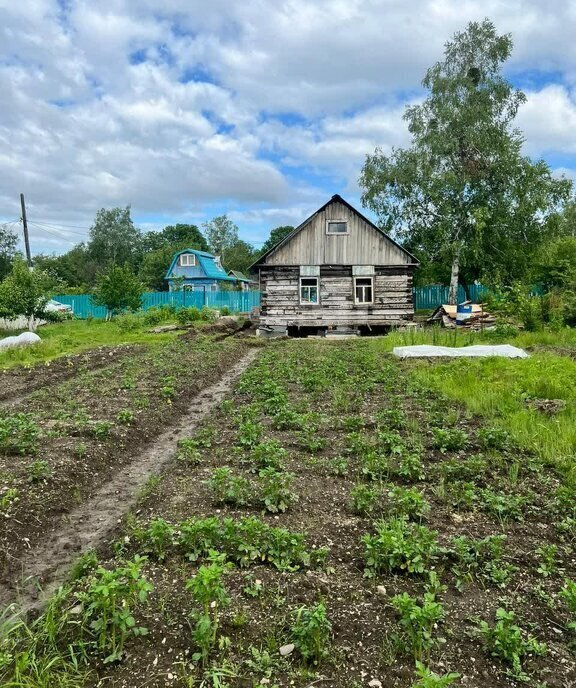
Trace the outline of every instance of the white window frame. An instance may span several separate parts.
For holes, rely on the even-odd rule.
[[[345,236],[349,234],[349,228],[348,221],[343,219],[327,219],[326,222],[326,234],[332,236]],[[346,228],[346,232],[334,232],[330,231],[330,225],[334,223],[335,225],[336,223],[341,224],[345,224]]]
[[[315,276],[301,276],[299,280],[299,301],[301,305],[315,306],[320,304],[320,282],[319,277]],[[317,297],[317,301],[311,301],[303,298],[303,289],[308,289],[313,288],[314,285],[311,284],[307,285],[303,285],[303,280],[313,281],[315,282]]]
[[[191,253],[185,253],[180,255],[179,260],[179,267],[196,267],[196,256]]]
[[[354,276],[354,303],[357,305],[369,305],[374,303],[374,278],[371,276]],[[364,300],[359,300],[357,296],[357,287],[363,288],[363,294],[365,294],[365,290],[370,287],[372,297],[370,301]],[[371,284],[362,284],[358,285],[358,280],[365,281],[369,281]]]

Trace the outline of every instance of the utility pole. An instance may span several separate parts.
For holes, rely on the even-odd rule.
[[[28,231],[25,201],[23,192],[20,195],[22,214],[23,229],[25,248],[27,264],[30,269],[32,265]]]

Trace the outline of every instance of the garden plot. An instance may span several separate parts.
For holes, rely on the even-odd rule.
[[[270,344],[242,376],[234,392],[195,434],[178,442],[172,468],[148,486],[109,547],[87,553],[76,563],[70,580],[33,625],[4,630],[4,678],[20,685],[113,686],[300,686],[431,688],[450,685],[500,687],[528,684],[564,688],[575,685],[576,586],[574,489],[566,460],[556,464],[518,444],[512,431],[471,412],[442,394],[417,363],[399,363],[383,353],[384,343],[376,339],[349,342],[291,341]]]
[[[176,424],[194,398],[224,373],[246,350],[246,344],[232,340],[214,343],[207,337],[194,342],[176,341],[156,346],[131,348],[129,355],[111,355],[109,364],[91,369],[84,365],[76,367],[76,374],[71,378],[47,375],[48,386],[36,390],[19,403],[0,410],[0,562],[5,585],[11,584],[28,575],[20,559],[21,554],[34,548],[36,543],[59,528],[59,520],[80,505],[97,489],[125,467],[163,430]]]

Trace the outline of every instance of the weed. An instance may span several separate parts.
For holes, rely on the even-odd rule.
[[[390,514],[394,516],[398,516],[420,520],[424,518],[430,511],[430,506],[423,496],[422,493],[414,488],[407,488],[400,486],[392,486],[387,493],[387,507]]]
[[[174,543],[175,532],[173,527],[161,517],[150,521],[146,533],[146,546],[144,551],[154,556],[159,561],[164,561],[171,549]]]
[[[122,425],[130,425],[134,422],[135,416],[134,412],[128,409],[122,409],[117,413],[116,417],[116,421]]]
[[[203,607],[200,613],[195,615],[196,625],[192,635],[195,642],[200,647],[200,652],[193,655],[193,661],[201,661],[205,665],[211,649],[215,647],[219,625],[219,609],[229,604],[230,599],[222,581],[226,568],[225,561],[226,555],[219,555],[215,552],[210,552],[211,564],[200,566],[195,576],[187,581],[186,589],[190,591],[194,600]]]
[[[497,427],[489,427],[478,430],[477,435],[477,439],[480,445],[481,446],[486,449],[494,449],[502,451],[510,447],[511,441],[510,434],[504,429]]]
[[[399,623],[402,629],[405,643],[410,647],[417,662],[429,656],[430,651],[438,642],[434,637],[433,633],[435,625],[444,618],[444,610],[442,604],[436,601],[434,593],[425,593],[421,601],[405,593],[394,596],[391,601],[392,605],[399,615]]]
[[[215,504],[228,504],[238,506],[244,506],[250,503],[252,496],[252,487],[249,480],[241,476],[234,475],[232,471],[229,467],[220,467],[215,469],[210,479],[205,482],[212,492],[213,497]]]
[[[93,550],[88,550],[79,556],[70,570],[69,575],[69,580],[74,581],[79,580],[83,578],[98,567],[98,558],[97,553]]]
[[[350,493],[350,508],[356,514],[364,516],[373,513],[379,504],[381,499],[381,491],[379,488],[371,487],[363,484],[359,484],[354,487]]]
[[[379,428],[390,430],[390,429],[401,430],[407,425],[406,416],[402,410],[396,407],[390,407],[379,411],[376,415],[376,422]]]
[[[292,473],[277,471],[274,467],[262,469],[259,473],[259,482],[260,498],[266,510],[273,513],[281,512],[285,512],[289,506],[298,500],[298,495],[291,491],[291,486],[294,476]]]
[[[75,593],[82,605],[81,625],[94,639],[94,646],[105,656],[104,664],[121,659],[125,640],[129,635],[136,636],[147,634],[147,628],[137,626],[133,613],[136,604],[145,602],[153,586],[143,577],[141,569],[146,559],[136,555],[133,561],[126,561],[114,570],[108,570],[102,567],[97,568],[88,578],[86,588]]]
[[[277,440],[268,440],[257,444],[251,449],[249,457],[249,462],[258,469],[263,468],[272,468],[278,470],[282,470],[284,465],[284,461],[287,455],[287,451],[283,448]]]
[[[537,572],[544,577],[548,577],[554,574],[558,568],[558,563],[556,557],[559,548],[553,544],[549,544],[537,548],[535,553],[538,557],[538,563]]]
[[[243,592],[250,597],[254,598],[260,596],[263,590],[263,584],[261,580],[257,579],[253,580],[250,576],[248,579],[248,584],[243,588]]]
[[[382,451],[389,455],[403,455],[406,450],[406,442],[398,432],[391,430],[380,430],[377,435],[378,445]]]
[[[436,533],[421,525],[410,523],[402,518],[394,518],[387,521],[381,521],[376,524],[376,535],[367,534],[361,538],[365,548],[364,555],[366,563],[365,576],[372,577],[380,572],[406,571],[410,573],[424,573],[436,555],[438,550],[436,539]]]
[[[566,580],[565,584],[560,593],[560,594],[564,600],[573,619],[568,625],[569,629],[576,631],[576,581]]]
[[[510,520],[519,521],[523,520],[523,514],[524,508],[528,502],[528,497],[523,495],[514,494],[498,493],[486,488],[478,490],[479,500],[479,506],[489,514],[495,517],[502,523]]]
[[[29,483],[39,482],[48,479],[52,474],[52,469],[46,460],[42,460],[35,461],[27,467],[27,478]]]
[[[36,453],[38,446],[38,441],[40,434],[40,430],[30,414],[22,413],[18,413],[0,418],[0,453],[8,455],[18,454],[23,455]]]
[[[335,458],[326,459],[325,464],[327,470],[329,474],[334,476],[341,477],[346,477],[349,472],[349,461],[344,457],[333,457]]]
[[[260,677],[268,679],[272,677],[274,672],[282,666],[282,660],[276,655],[271,653],[265,649],[259,649],[250,645],[249,650],[251,656],[249,660],[245,660],[245,665],[252,673],[256,674]]]
[[[491,655],[499,658],[509,665],[509,673],[513,678],[523,681],[530,680],[524,671],[522,665],[523,658],[528,654],[542,655],[546,654],[547,649],[545,644],[539,642],[531,636],[525,634],[515,623],[515,615],[513,611],[508,612],[502,606],[496,610],[496,623],[492,626],[482,619],[478,625],[479,631],[485,641],[487,650]]]
[[[463,430],[456,428],[432,428],[432,437],[433,435],[432,447],[443,453],[450,451],[457,451],[463,449],[467,446],[469,439],[468,434]]]
[[[440,675],[432,671],[420,662],[416,662],[416,675],[418,676],[418,680],[410,688],[444,688],[451,685],[460,678],[460,674],[452,672]]]
[[[475,480],[479,478],[483,478],[488,468],[488,461],[481,455],[473,455],[463,458],[456,458],[447,460],[441,463],[440,468],[441,473],[447,480],[454,481],[466,481]]]
[[[82,459],[86,456],[87,452],[87,446],[84,442],[80,442],[76,445],[75,452],[75,453],[78,459]]]
[[[113,423],[108,421],[95,421],[90,424],[90,430],[94,437],[101,441],[107,439],[110,433],[111,428],[113,427]]]
[[[202,456],[198,448],[197,440],[190,438],[184,438],[177,441],[177,445],[176,460],[179,462],[189,466],[198,466],[202,461]]]
[[[328,654],[331,631],[331,625],[326,613],[326,608],[323,603],[319,603],[312,607],[301,606],[296,612],[294,622],[291,628],[294,643],[300,654],[306,662],[318,665]]]
[[[6,515],[12,505],[19,501],[19,491],[15,488],[7,488],[0,496],[0,512],[2,512]]]
[[[481,539],[474,539],[467,536],[459,536],[453,539],[453,547],[450,554],[454,560],[452,571],[456,578],[456,586],[459,591],[463,591],[466,585],[474,581],[482,583],[492,583],[503,588],[508,582],[514,569],[511,565],[502,561],[503,544],[506,539],[504,535],[494,535]]]

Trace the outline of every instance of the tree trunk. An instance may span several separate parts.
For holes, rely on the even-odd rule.
[[[459,271],[460,253],[461,247],[457,246],[455,249],[452,263],[450,283],[448,298],[448,303],[452,305],[456,305],[458,293]]]
[[[28,327],[29,331],[34,332],[35,332],[36,328],[36,320],[34,315],[30,315],[28,319]]]

